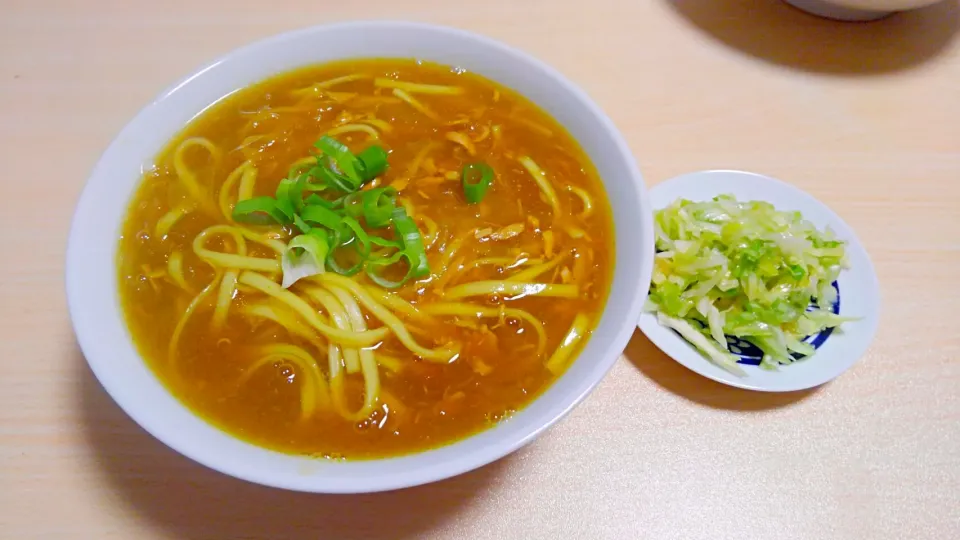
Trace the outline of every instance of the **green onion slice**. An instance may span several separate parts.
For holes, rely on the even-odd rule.
[[[284,225],[289,223],[287,216],[277,208],[276,200],[268,196],[263,196],[237,202],[232,212],[232,216],[235,221],[242,223],[257,225],[268,225],[273,223]]]
[[[294,214],[296,213],[296,208],[293,202],[296,192],[296,186],[297,182],[288,178],[284,178],[279,183],[275,194],[276,206],[287,218],[287,223],[292,222]]]
[[[465,197],[470,204],[474,204],[480,202],[485,196],[487,192],[492,185],[494,177],[494,171],[489,165],[481,162],[468,164],[462,169],[461,182]]]
[[[313,228],[303,220],[300,216],[295,214],[293,220],[296,227],[304,234],[309,233]]]
[[[316,258],[321,261],[325,259],[330,248],[329,244],[330,238],[328,233],[321,229],[312,229],[309,233],[302,234],[292,239],[288,245],[288,248],[299,248],[312,255]]]
[[[331,252],[328,256],[326,262],[326,267],[333,272],[348,277],[357,274],[364,266],[365,261],[361,260],[352,266],[346,267],[340,265],[335,256],[335,252]]]
[[[332,162],[336,167],[336,171],[342,174],[353,185],[353,191],[359,188],[362,183],[360,172],[363,165],[350,151],[346,146],[335,139],[325,135],[315,143],[315,147],[321,151],[329,160],[328,165]]]
[[[314,166],[309,163],[305,163],[297,165],[293,165],[288,169],[288,173],[287,177],[292,179],[296,179],[302,175],[307,174],[309,170]]]
[[[377,228],[384,227],[390,224],[394,209],[396,208],[396,198],[397,192],[394,188],[388,187],[380,187],[363,192],[362,197],[363,215],[368,227]]]
[[[359,186],[342,174],[336,172],[330,167],[328,162],[326,165],[317,167],[313,170],[318,176],[321,182],[339,191],[346,193],[353,193]]]
[[[310,180],[323,180],[309,173],[316,167],[312,167],[309,171],[296,177],[297,182],[301,184],[298,189],[300,189],[302,198],[302,194],[312,193],[325,191],[329,188],[325,183],[319,182],[313,182]]]
[[[373,282],[382,287],[390,289],[397,289],[411,279],[424,276],[430,274],[425,253],[419,251],[412,243],[411,248],[395,252],[391,255],[381,256],[374,256],[368,259],[365,269],[367,275]],[[408,266],[406,273],[400,280],[394,280],[383,276],[384,270],[405,259]],[[400,247],[395,244],[389,247]]]
[[[343,199],[343,208],[346,215],[355,219],[360,218],[363,214],[363,194],[358,192],[357,192],[346,195]]]
[[[391,256],[368,261],[366,266],[365,271],[369,278],[376,284],[382,287],[390,289],[395,289],[401,287],[404,283],[410,279],[410,271],[399,281],[387,278],[382,275],[382,270],[399,262],[405,256],[405,252],[398,252]]]
[[[422,237],[415,223],[407,214],[403,207],[398,207],[393,210],[392,217],[395,233],[403,247],[402,251],[408,260],[410,267],[407,278],[421,278],[427,276],[430,272]]]
[[[323,206],[328,208],[332,208],[332,204],[330,202],[316,194],[310,194],[305,200],[305,204],[309,206]]]
[[[340,240],[344,237],[339,229],[334,234],[334,239],[331,244],[333,247],[327,257],[326,264],[327,268],[336,273],[345,276],[351,276],[357,274],[364,266],[366,262],[366,258],[357,249],[357,241],[352,232],[346,239]],[[358,261],[351,266],[347,267],[342,266],[337,259],[337,255],[343,253],[347,253],[343,250],[352,250],[357,252]]]
[[[288,189],[288,195],[295,212],[299,212],[304,206],[304,194],[307,190],[308,182],[308,177],[304,175],[297,178]]]
[[[343,218],[333,210],[322,205],[316,204],[312,204],[304,207],[300,213],[300,218],[308,224],[316,225],[324,227],[333,231],[339,231]]]
[[[324,263],[330,250],[328,233],[321,229],[311,229],[309,233],[302,234],[292,239],[283,254],[281,264],[283,274],[282,283],[282,288],[288,288],[300,279],[324,272]]]
[[[355,239],[357,243],[356,248],[361,257],[365,259],[369,256],[371,241],[370,237],[357,220],[348,216],[341,218],[342,225],[340,230],[346,233],[348,229],[353,234],[344,241],[345,244],[351,242],[350,238]]]
[[[376,236],[370,236],[369,239],[371,244],[379,247],[386,248],[390,248],[400,250],[402,250],[403,246],[399,241],[386,239]]]
[[[324,198],[316,194],[311,194],[304,201],[305,205],[310,206],[322,206],[329,209],[337,209],[343,206],[345,196],[331,201]]]
[[[356,156],[361,165],[361,169],[360,173],[362,181],[365,183],[370,181],[385,172],[388,166],[388,154],[381,146],[373,145],[362,151]]]

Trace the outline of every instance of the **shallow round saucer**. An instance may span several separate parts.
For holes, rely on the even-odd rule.
[[[815,387],[834,379],[852,366],[866,351],[875,334],[879,319],[880,297],[878,281],[869,256],[851,228],[834,212],[812,196],[788,184],[766,176],[747,172],[715,170],[683,175],[658,184],[650,191],[651,203],[655,210],[663,209],[679,197],[700,202],[722,194],[731,194],[739,200],[762,200],[771,203],[779,210],[795,210],[820,229],[828,227],[846,244],[849,268],[843,271],[836,283],[839,295],[834,309],[843,316],[860,318],[833,330],[828,330],[807,339],[817,350],[816,354],[779,368],[775,371],[760,368],[758,350],[747,342],[728,338],[730,351],[741,358],[739,363],[746,373],[745,377],[739,377],[713,364],[674,331],[659,324],[655,314],[645,313],[641,316],[638,326],[653,343],[668,355],[689,369],[718,382],[750,390],[774,392],[796,391]]]

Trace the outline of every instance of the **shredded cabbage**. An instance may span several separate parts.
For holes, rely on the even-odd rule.
[[[715,364],[739,376],[744,374],[729,351],[726,336],[733,336],[751,343],[763,351],[761,367],[773,369],[814,353],[814,347],[804,341],[808,337],[852,319],[834,314],[832,308],[837,301],[837,292],[833,284],[846,264],[844,242],[837,239],[829,228],[821,232],[798,212],[779,212],[769,203],[760,201],[740,202],[730,195],[721,195],[711,201],[697,202],[681,199],[655,213],[656,257],[647,311],[658,313],[660,323],[677,330]],[[697,331],[704,339],[691,338],[690,331]]]

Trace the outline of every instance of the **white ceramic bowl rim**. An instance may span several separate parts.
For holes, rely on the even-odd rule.
[[[597,384],[623,351],[637,321],[650,281],[653,252],[652,214],[641,176],[628,147],[608,117],[579,89],[551,68],[522,52],[487,38],[456,29],[407,22],[371,21],[312,27],[275,36],[231,52],[174,85],[142,110],[118,135],[96,165],[78,203],[69,238],[66,265],[66,287],[70,314],[78,340],[91,368],[109,394],[139,425],[179,453],[221,472],[256,483],[294,490],[333,493],[371,492],[408,487],[449,477],[487,464],[523,446],[572,409]],[[603,177],[613,210],[618,251],[610,297],[593,337],[571,368],[538,399],[496,427],[448,446],[402,457],[368,461],[330,462],[277,453],[240,441],[202,421],[168,393],[140,358],[130,339],[119,308],[116,270],[117,240],[125,211],[142,173],[165,143],[204,108],[239,88],[300,66],[356,57],[396,57],[417,58],[463,67],[513,88],[547,110],[576,137]]]

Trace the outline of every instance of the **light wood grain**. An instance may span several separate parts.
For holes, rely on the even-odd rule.
[[[545,0],[304,2],[4,0],[0,6],[0,520],[0,539],[520,538],[541,539],[749,539],[960,538],[960,336],[956,315],[960,297],[960,6],[956,1],[871,24],[843,25],[810,18],[774,0]],[[475,30],[530,51],[578,82],[610,113],[632,147],[650,184],[703,168],[742,168],[781,177],[825,201],[856,229],[874,259],[884,295],[881,329],[866,358],[837,381],[810,393],[770,396],[733,390],[700,378],[664,357],[638,332],[622,360],[583,406],[528,448],[479,471],[423,488],[363,497],[306,496],[261,488],[212,473],[167,449],[133,424],[103,393],[78,352],[67,318],[62,287],[64,245],[73,206],[92,164],[124,123],[165,86],[215,56],[260,37],[311,24],[370,16],[431,21]]]

